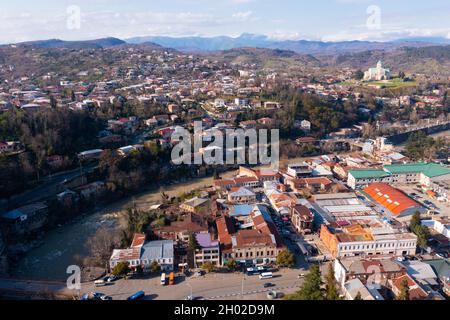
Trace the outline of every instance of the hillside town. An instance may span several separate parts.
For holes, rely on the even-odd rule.
[[[368,300],[391,300],[406,296],[412,300],[445,300],[450,294],[450,163],[448,135],[438,136],[450,130],[449,78],[430,79],[430,75],[416,73],[406,74],[395,66],[385,69],[382,61],[367,71],[349,68],[331,69],[294,61],[288,71],[254,61],[235,62],[203,54],[190,54],[158,47],[128,45],[106,49],[46,49],[29,45],[11,45],[0,48],[1,54],[7,57],[0,65],[0,207],[0,272],[5,275],[17,275],[18,266],[28,253],[43,245],[47,234],[120,200],[129,202],[128,208],[116,214],[124,222],[121,230],[98,232],[87,241],[88,253],[77,259],[83,270],[82,290],[68,293],[79,299],[125,299],[135,292],[156,295],[161,299],[221,299],[249,296],[254,299],[303,299],[301,287],[315,272],[337,291],[327,299]],[[172,138],[181,128],[193,133],[194,121],[200,122],[205,135],[232,129],[279,129],[281,165],[277,170],[246,164],[200,165],[173,165],[170,152],[180,141]],[[206,186],[181,190],[175,195],[167,195],[164,188],[202,178],[207,179]],[[130,199],[150,186],[160,194],[159,199],[138,205]],[[65,73],[62,66],[71,55],[81,57],[80,63]],[[22,70],[23,66],[13,61],[21,54],[27,62],[38,67]],[[11,293],[11,287],[18,283],[0,282],[0,291]],[[42,66],[43,57],[53,54],[54,66]],[[207,143],[194,152],[204,154],[210,151]],[[57,274],[58,280],[67,275]]]

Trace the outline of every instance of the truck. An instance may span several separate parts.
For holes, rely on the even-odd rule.
[[[164,286],[166,285],[166,273],[162,273],[161,276],[161,285]]]

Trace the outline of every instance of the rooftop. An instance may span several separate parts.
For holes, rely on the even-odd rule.
[[[141,259],[150,261],[162,259],[173,258],[174,254],[174,242],[171,240],[160,240],[156,241],[152,241],[148,242],[142,246],[142,252]]]
[[[401,191],[387,184],[381,183],[373,183],[363,190],[369,197],[387,209],[391,212],[396,216],[400,215],[407,210],[415,207],[418,211],[424,207],[414,200],[409,197]]]
[[[427,176],[431,178],[444,175],[450,174],[450,168],[438,164],[432,163],[409,163],[411,164],[391,165],[385,166],[385,170],[393,174],[400,174],[405,173],[420,172]]]
[[[195,236],[198,243],[202,248],[209,248],[216,247],[220,244],[219,243],[218,241],[213,241],[210,233],[197,233]]]
[[[386,172],[382,169],[361,169],[359,170],[350,170],[349,173],[350,174],[356,179],[375,178],[379,178],[388,177],[389,173]]]

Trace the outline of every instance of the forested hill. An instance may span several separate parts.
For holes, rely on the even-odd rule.
[[[433,46],[431,47],[421,47],[423,48],[407,47],[388,52],[380,50],[368,51],[357,53],[334,56],[320,57],[320,60],[326,65],[338,67],[345,67],[365,69],[375,66],[378,60],[382,60],[385,66],[397,71],[400,70],[411,73],[438,74],[450,76],[450,46]]]

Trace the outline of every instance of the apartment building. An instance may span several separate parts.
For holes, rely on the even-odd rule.
[[[219,241],[213,241],[210,233],[199,233],[195,235],[197,242],[199,246],[195,253],[195,267],[201,267],[204,263],[208,262],[215,266],[220,266],[221,262]]]
[[[248,223],[240,223],[236,217],[223,216],[216,221],[221,246],[222,258],[222,264],[231,259],[243,264],[252,264],[260,265],[276,261],[277,256],[285,247],[281,237],[278,232],[268,212],[261,210],[256,205],[255,208],[246,221]]]
[[[331,253],[334,258],[350,257],[355,256],[367,257],[380,256],[396,256],[415,255],[417,246],[417,236],[411,233],[392,229],[388,225],[368,226],[362,220],[360,224],[354,223],[350,225],[343,227],[334,228],[330,226],[322,225],[320,231],[320,238]]]

